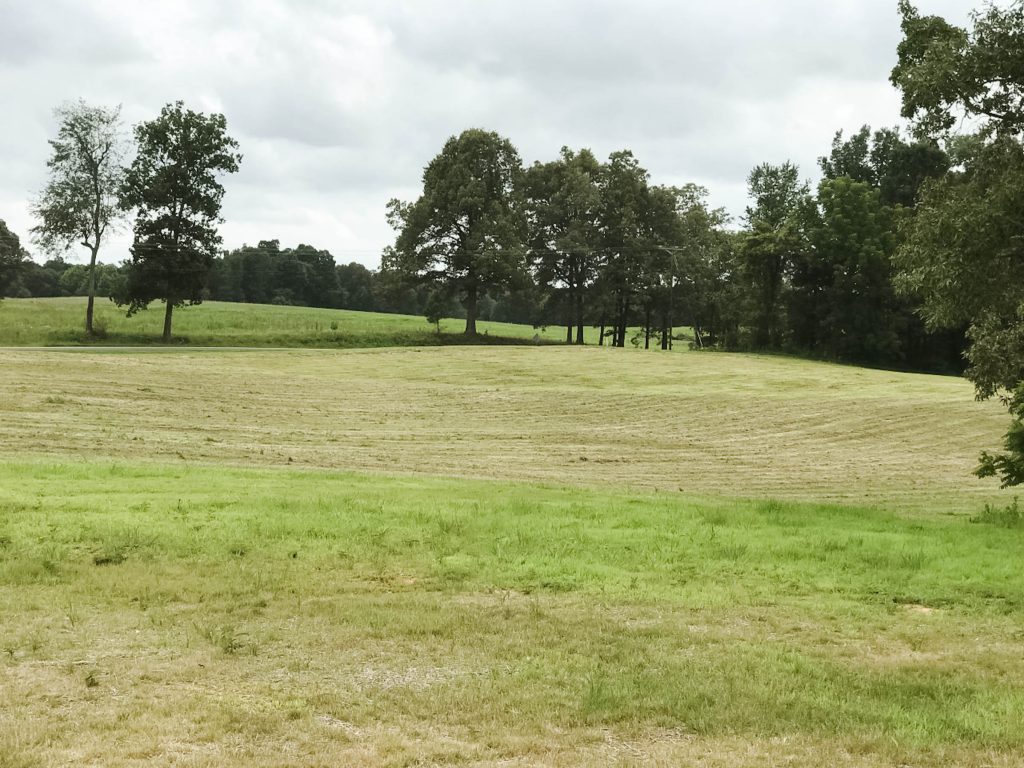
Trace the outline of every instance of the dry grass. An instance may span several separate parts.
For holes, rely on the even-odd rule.
[[[997,403],[974,403],[969,383],[953,378],[893,373],[780,358],[721,354],[668,354],[591,348],[457,348],[296,352],[165,352],[148,354],[1,351],[0,360],[0,450],[8,454],[108,456],[164,461],[351,469],[655,489],[696,494],[850,502],[930,512],[976,513],[985,501],[1004,502],[1008,496],[970,475],[979,450],[997,446],[1008,419]]]

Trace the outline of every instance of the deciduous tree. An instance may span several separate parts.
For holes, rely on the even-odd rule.
[[[5,222],[0,219],[0,297],[2,297],[18,275],[26,259],[27,255],[21,245],[20,240],[16,234],[9,230]]]
[[[134,129],[139,152],[127,173],[123,191],[122,205],[137,210],[134,228],[134,242],[125,295],[118,302],[128,305],[130,315],[146,307],[154,300],[165,301],[164,342],[170,342],[173,308],[201,302],[209,271],[221,240],[217,230],[225,190],[219,179],[220,175],[237,172],[241,160],[237,142],[227,134],[225,117],[219,114],[207,115],[188,110],[181,101],[164,107],[159,117],[139,125]]]
[[[970,323],[969,375],[980,398],[1002,395],[1014,419],[1002,454],[983,454],[979,475],[999,475],[1006,486],[1024,483],[1024,242],[1024,66],[1024,5],[1016,3],[1004,8],[991,4],[973,15],[971,30],[955,26],[936,16],[921,16],[911,2],[900,2],[904,37],[891,81],[903,92],[903,115],[914,119],[920,133],[948,140],[954,169],[940,180],[926,184],[906,238],[897,255],[903,288],[921,298],[923,315],[932,327]],[[959,136],[955,129],[965,122],[973,133]]]
[[[526,227],[520,193],[522,170],[520,156],[509,140],[493,132],[471,129],[450,138],[424,171],[422,195],[412,204],[393,199],[388,206],[388,221],[398,234],[395,246],[385,252],[381,267],[420,280],[436,282],[445,291],[459,295],[466,309],[465,335],[475,337],[480,297],[489,289],[516,283],[526,278],[525,245]]]

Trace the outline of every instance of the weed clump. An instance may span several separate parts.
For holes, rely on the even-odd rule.
[[[1019,498],[1015,497],[1011,504],[1004,507],[995,507],[987,503],[980,514],[971,518],[971,523],[987,524],[1010,529],[1024,529],[1024,513],[1019,504]]]

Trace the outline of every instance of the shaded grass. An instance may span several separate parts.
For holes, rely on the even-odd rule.
[[[920,520],[871,509],[778,502],[729,502],[646,494],[453,480],[389,478],[318,472],[8,461],[0,465],[0,634],[3,640],[0,732],[22,732],[20,753],[51,762],[193,759],[221,765],[272,764],[275,755],[292,754],[296,763],[409,764],[519,762],[581,765],[658,756],[675,765],[710,750],[728,764],[747,764],[740,743],[798,765],[833,764],[854,753],[879,764],[1011,764],[1024,746],[1024,673],[1019,658],[1024,602],[1024,533],[948,518]]]

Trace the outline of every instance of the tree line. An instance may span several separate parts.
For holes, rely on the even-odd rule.
[[[583,344],[586,324],[599,328],[598,342],[623,347],[630,341],[670,349],[678,327],[688,328],[697,346],[802,353],[834,360],[945,371],[959,369],[964,329],[929,330],[918,315],[919,299],[897,292],[894,258],[924,183],[947,173],[951,159],[935,140],[905,137],[897,128],[872,131],[866,126],[847,139],[838,132],[829,153],[819,160],[824,178],[813,192],[792,163],[759,165],[747,178],[751,203],[737,229],[723,210],[709,207],[706,189],[696,185],[668,186],[650,184],[650,175],[629,150],[614,152],[603,163],[589,150],[563,148],[557,159],[524,167],[512,142],[496,133],[473,129],[451,138],[424,171],[422,196],[412,202],[392,200],[387,211],[397,239],[384,255],[381,271],[397,283],[430,287],[431,297],[462,302],[466,318],[465,333],[473,335],[482,297],[520,291],[530,293],[537,323],[565,325],[567,343]]]

